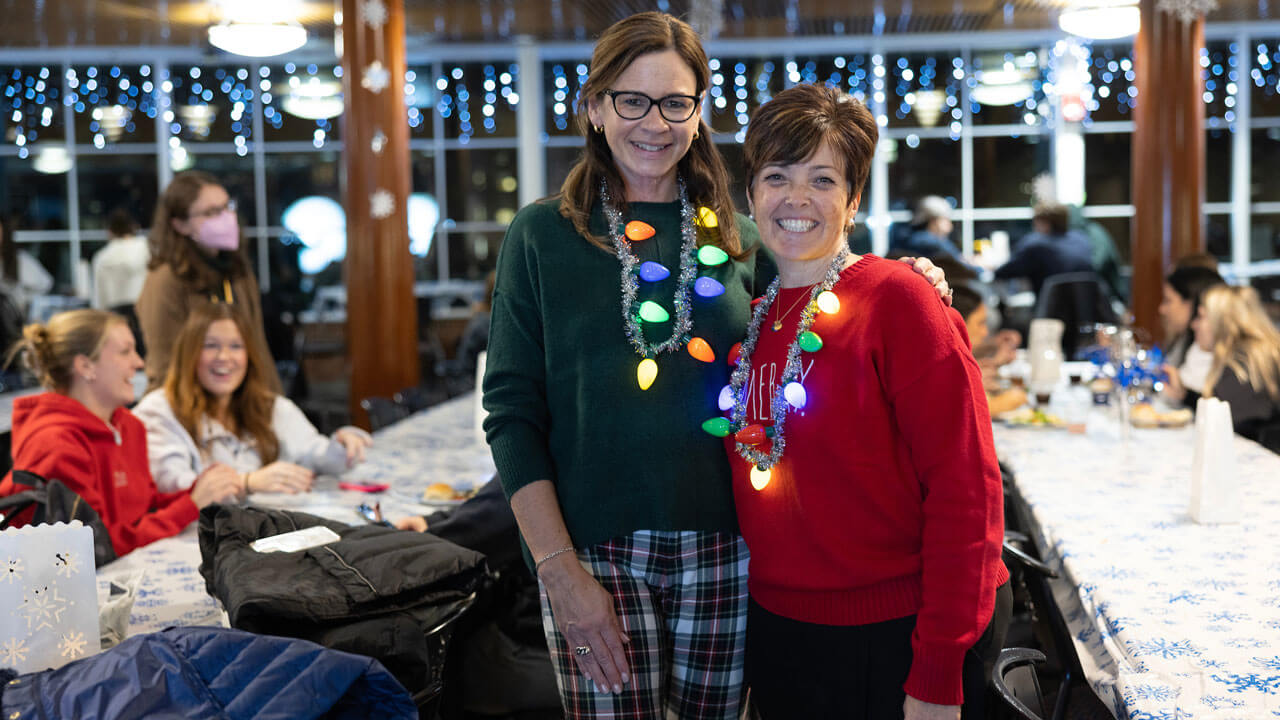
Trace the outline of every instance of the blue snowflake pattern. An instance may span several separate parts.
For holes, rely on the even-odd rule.
[[[1212,622],[1229,623],[1238,623],[1250,620],[1250,615],[1243,613],[1235,613],[1228,611],[1213,612],[1208,616]]]
[[[1242,649],[1266,647],[1268,643],[1259,639],[1251,638],[1233,638],[1225,641],[1224,644],[1230,647]]]
[[[1265,598],[1261,601],[1265,604],[1269,606],[1280,608],[1280,596],[1273,596],[1271,597]]]
[[[1280,619],[1273,619],[1266,622],[1266,626],[1272,629],[1280,629]]]
[[[1206,579],[1197,581],[1196,586],[1208,589],[1221,591],[1229,588],[1238,586],[1238,582],[1214,578],[1212,579]]]
[[[1109,579],[1120,580],[1132,578],[1134,573],[1127,569],[1116,566],[1110,566],[1100,570],[1097,574],[1098,577]]]
[[[1228,707],[1241,707],[1247,704],[1243,700],[1210,695],[1201,698],[1201,702],[1212,709],[1216,710]]]
[[[1196,593],[1187,591],[1183,591],[1178,593],[1166,595],[1166,603],[1171,604],[1181,602],[1193,605],[1199,605],[1206,601],[1205,595],[1201,593]]]
[[[1229,626],[1217,625],[1209,625],[1204,628],[1207,632],[1222,633],[1229,632],[1233,629]]]
[[[1135,710],[1129,713],[1130,720],[1189,720],[1194,717],[1189,713],[1178,708],[1170,710],[1160,710],[1153,712]]]
[[[1222,552],[1214,553],[1210,556],[1218,560],[1231,561],[1240,561],[1247,560],[1249,556],[1247,554],[1237,551],[1224,551]]]
[[[1197,666],[1206,669],[1221,669],[1225,667],[1225,663],[1224,662],[1208,658],[1201,658],[1194,661]]]
[[[1212,679],[1226,686],[1227,692],[1236,693],[1241,693],[1252,690],[1261,692],[1268,695],[1280,694],[1280,675],[1262,675],[1254,673],[1248,674],[1239,674],[1211,675]]]
[[[1259,656],[1251,659],[1249,664],[1260,669],[1275,672],[1280,672],[1280,656],[1270,657],[1263,657]]]
[[[1138,685],[1131,690],[1134,697],[1147,700],[1166,701],[1170,701],[1176,699],[1180,693],[1177,689],[1166,685]]]
[[[1172,659],[1180,657],[1201,656],[1201,650],[1192,645],[1189,640],[1170,641],[1163,638],[1141,643],[1131,643],[1131,650],[1135,656],[1153,655],[1166,659]]]

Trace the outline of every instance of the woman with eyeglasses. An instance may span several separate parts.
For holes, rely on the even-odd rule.
[[[700,430],[729,380],[729,359],[748,322],[757,273],[770,279],[773,265],[756,252],[756,225],[733,211],[728,173],[699,111],[710,80],[708,59],[694,30],[665,13],[649,12],[628,17],[607,29],[596,44],[575,111],[587,145],[557,195],[522,209],[510,225],[499,255],[484,390],[487,438],[540,585],[544,625],[567,718],[737,718],[742,699],[747,553],[734,514],[730,467],[718,440]]]
[[[145,367],[149,391],[164,383],[176,337],[194,309],[210,303],[222,303],[234,306],[257,337],[254,345],[262,350],[257,360],[272,391],[279,392],[281,387],[274,363],[267,353],[259,286],[243,248],[235,202],[215,177],[197,170],[177,174],[159,199],[151,228],[149,270],[135,308],[148,352]]]

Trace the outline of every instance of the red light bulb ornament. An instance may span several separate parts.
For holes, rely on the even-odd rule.
[[[773,467],[780,461],[786,446],[785,422],[789,411],[803,409],[808,403],[808,393],[799,381],[802,352],[814,353],[822,349],[822,338],[810,329],[817,313],[834,314],[839,311],[839,298],[832,292],[849,257],[848,248],[842,245],[832,260],[822,282],[815,286],[801,314],[795,337],[788,347],[782,376],[770,400],[770,420],[768,430],[762,424],[747,424],[745,384],[751,379],[752,359],[760,334],[760,329],[778,295],[781,279],[775,279],[770,285],[763,300],[754,308],[744,341],[729,352],[730,363],[738,359],[731,376],[729,391],[732,396],[733,407],[730,419],[731,427],[743,428],[735,434],[737,454],[751,465],[749,480],[755,491],[763,490],[770,482]],[[759,447],[767,436],[772,442],[767,452]]]

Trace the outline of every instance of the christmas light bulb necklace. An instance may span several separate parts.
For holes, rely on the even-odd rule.
[[[823,280],[810,291],[809,300],[801,314],[795,337],[788,347],[783,374],[771,400],[770,409],[773,425],[764,433],[772,437],[772,444],[767,454],[754,447],[760,440],[750,444],[740,441],[735,445],[739,456],[753,464],[752,485],[761,490],[768,481],[768,472],[779,460],[785,450],[786,441],[784,427],[787,414],[791,406],[803,407],[807,396],[801,387],[798,393],[794,387],[788,395],[788,389],[799,377],[802,351],[815,352],[821,348],[821,339],[809,330],[819,307],[818,297],[829,292],[837,282],[851,253],[843,244],[832,262]],[[746,417],[746,393],[744,389],[751,376],[752,360],[762,325],[779,292],[781,281],[780,276],[772,282],[763,299],[756,307],[747,330],[747,338],[742,342],[738,364],[731,376],[730,391],[734,399],[729,429],[738,430],[737,437],[750,427],[744,425]],[[833,309],[826,312],[838,311],[838,301]]]
[[[728,260],[728,255],[711,244],[698,251],[696,224],[714,228],[719,224],[713,211],[703,207],[696,216],[689,201],[684,180],[677,178],[677,186],[680,205],[682,241],[677,285],[673,299],[675,313],[670,336],[664,341],[651,343],[646,340],[641,321],[664,322],[671,318],[661,306],[649,301],[641,304],[639,312],[635,311],[636,297],[640,278],[656,281],[667,277],[666,269],[656,263],[643,263],[661,268],[657,274],[648,276],[629,244],[653,236],[653,228],[637,220],[624,226],[621,214],[614,205],[606,183],[602,180],[599,192],[611,242],[621,266],[621,303],[625,335],[637,354],[642,357],[637,373],[640,389],[648,389],[657,375],[656,356],[688,346],[692,355],[703,362],[709,362],[715,358],[706,342],[692,336],[690,288],[705,297],[713,297],[724,292],[724,286],[709,276],[696,278],[698,264],[717,265]]]

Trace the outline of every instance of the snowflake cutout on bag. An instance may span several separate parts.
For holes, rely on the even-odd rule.
[[[39,589],[32,590],[30,598],[25,596],[21,608],[26,618],[28,631],[38,631],[46,627],[52,628],[61,621],[62,613],[69,607],[66,599],[59,596],[57,588],[52,588],[45,586]]]
[[[382,219],[390,216],[395,210],[395,198],[392,193],[384,189],[379,189],[370,196],[370,212],[371,216],[377,219]]]
[[[0,568],[0,581],[5,581],[11,584],[21,581],[24,571],[24,564],[22,558],[10,558],[4,567]]]
[[[361,85],[368,90],[376,94],[382,92],[390,83],[390,71],[378,60],[376,60],[365,68]]]
[[[55,554],[55,564],[56,572],[61,576],[68,578],[79,572],[80,568],[79,556],[69,551],[62,551]]]
[[[30,650],[26,645],[25,641],[14,638],[10,638],[0,649],[0,659],[3,659],[3,664],[7,666],[13,666],[20,662],[25,662],[27,654]]]
[[[82,632],[71,632],[61,636],[61,641],[58,647],[62,656],[69,659],[74,659],[85,655],[86,649],[86,641]]]
[[[360,9],[362,18],[365,24],[377,30],[381,29],[388,19],[388,13],[385,4],[380,0],[367,0],[361,4]]]

